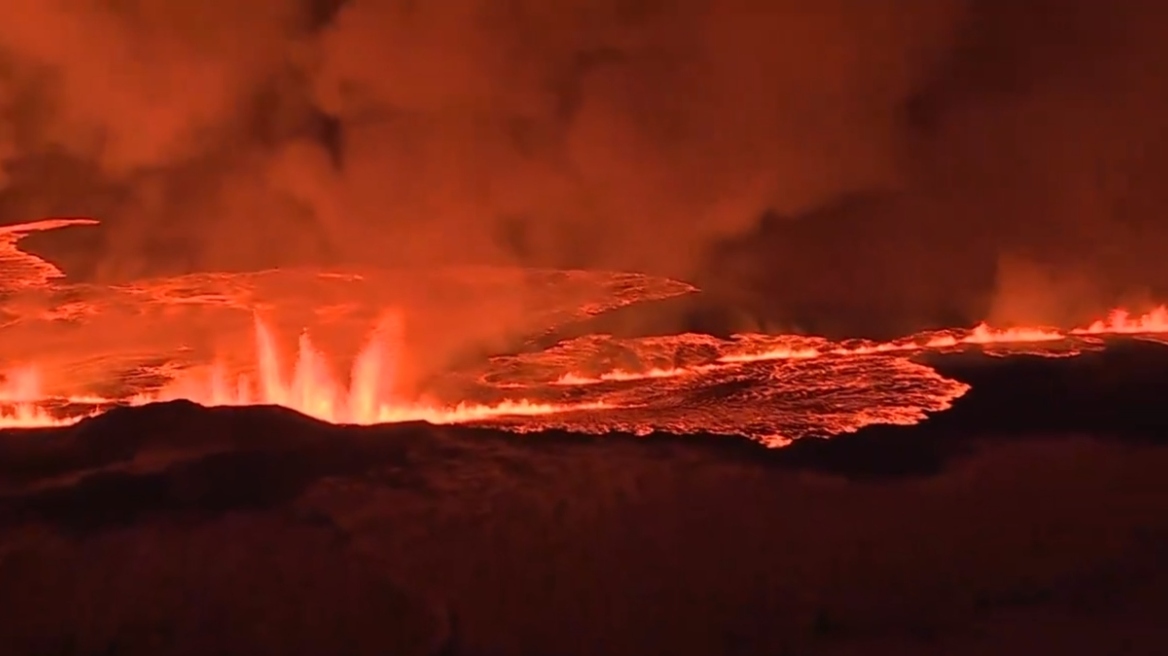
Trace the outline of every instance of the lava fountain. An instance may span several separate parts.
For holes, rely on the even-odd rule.
[[[113,405],[137,405],[185,399],[206,406],[278,405],[333,424],[366,425],[415,421],[443,424],[479,421],[502,416],[517,417],[605,408],[605,403],[554,404],[518,399],[485,404],[463,402],[452,406],[424,400],[410,401],[395,395],[394,365],[400,360],[400,320],[394,316],[384,321],[358,353],[346,384],[336,377],[328,357],[313,344],[307,330],[301,334],[290,372],[284,367],[273,331],[257,316],[254,321],[256,359],[253,371],[233,375],[223,362],[184,371],[157,391],[138,394],[124,400],[89,396],[54,396],[45,392],[36,367],[27,366],[9,371],[0,385],[0,428],[68,425],[97,413],[100,409],[68,417],[58,417],[41,406],[50,402],[106,407]]]
[[[394,364],[400,361],[400,318],[392,316],[381,323],[356,357],[347,385],[338,380],[326,355],[313,344],[307,331],[300,333],[295,361],[290,376],[284,369],[277,349],[275,335],[261,319],[255,318],[256,370],[254,376],[242,373],[232,381],[224,364],[213,365],[209,373],[183,375],[157,393],[141,395],[129,400],[132,405],[183,399],[210,406],[278,405],[330,423],[360,425],[421,421],[437,424],[468,422],[502,416],[528,416],[570,411],[600,409],[604,404],[562,404],[536,403],[522,399],[490,404],[461,403],[451,407],[423,401],[409,401],[395,395]]]
[[[522,332],[531,347],[548,331],[618,307],[697,291],[687,284],[630,273],[524,271],[488,276],[477,270],[472,279],[440,276],[425,285],[397,284],[377,271],[354,273],[308,270],[194,274],[111,287],[69,284],[56,266],[17,248],[19,240],[28,233],[94,222],[62,219],[0,228],[0,350],[6,360],[28,363],[0,373],[0,428],[65,425],[110,408],[184,399],[208,406],[279,405],[330,423],[364,425],[412,421],[483,424],[517,432],[562,430],[594,434],[611,432],[738,435],[777,447],[805,437],[831,437],[876,424],[914,424],[948,408],[969,390],[967,384],[944,377],[917,356],[970,349],[996,356],[1068,357],[1104,347],[1108,334],[1162,342],[1168,334],[1168,307],[1140,315],[1117,309],[1098,321],[1070,330],[1041,327],[994,328],[983,323],[972,328],[929,331],[886,342],[857,339],[836,341],[807,335],[742,334],[725,339],[699,333],[628,338],[594,334],[467,362],[435,374],[429,397],[408,394],[402,389],[404,342],[401,315],[374,316],[376,308],[399,307],[410,316],[412,332],[421,334],[458,325],[446,316],[428,315],[426,305],[433,296],[458,298],[467,289],[511,290],[524,285]],[[270,325],[339,326],[346,336],[371,323],[377,324],[344,376],[306,331],[289,360]],[[473,294],[485,313],[498,308],[486,293]],[[198,351],[203,364],[189,366],[188,354]],[[242,367],[239,348],[255,352]],[[386,291],[417,290],[404,296]]]
[[[61,425],[70,422],[56,418],[37,404],[43,400],[39,374],[36,368],[27,366],[4,372],[0,377],[0,428]]]

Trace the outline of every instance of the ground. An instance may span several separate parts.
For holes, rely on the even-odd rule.
[[[0,443],[0,643],[9,654],[463,654],[467,655],[722,654],[1162,654],[1168,646],[1168,566],[1168,450],[1161,448],[1168,420],[1163,413],[1168,347],[1128,342],[1072,359],[952,355],[934,360],[941,372],[974,385],[952,410],[916,427],[871,427],[853,435],[775,450],[727,437],[515,435],[476,429],[415,424],[357,429],[326,425],[277,408],[203,408],[183,402],[116,411],[71,428],[6,433]]]

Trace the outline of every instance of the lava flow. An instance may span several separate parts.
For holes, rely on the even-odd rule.
[[[828,437],[855,431],[870,424],[913,424],[948,408],[969,389],[966,384],[945,378],[914,357],[924,353],[944,353],[970,349],[997,356],[1026,355],[1046,357],[1068,357],[1104,347],[1103,336],[1122,335],[1158,341],[1168,330],[1168,311],[1160,308],[1138,317],[1114,311],[1109,320],[1071,331],[1039,327],[993,328],[983,323],[973,328],[926,332],[887,342],[852,340],[837,342],[814,336],[746,334],[727,340],[696,334],[630,339],[595,334],[563,342],[545,351],[495,358],[481,382],[507,388],[525,387],[529,393],[552,389],[574,389],[577,398],[608,402],[611,407],[604,412],[562,417],[551,415],[522,423],[499,420],[513,430],[529,431],[553,428],[598,433],[617,431],[636,433],[717,434],[745,435],[770,446],[782,446],[802,437]]]
[[[749,334],[726,340],[695,334],[622,340],[599,334],[567,341],[547,350],[489,359],[473,397],[494,399],[452,402],[404,397],[396,387],[395,367],[402,361],[400,322],[384,321],[356,356],[347,381],[337,378],[325,354],[303,332],[291,368],[284,367],[273,331],[258,317],[254,319],[254,365],[242,372],[224,362],[172,371],[168,384],[124,398],[47,393],[37,369],[28,365],[8,372],[0,384],[0,428],[70,424],[114,405],[136,405],[182,399],[209,406],[279,405],[331,423],[365,425],[419,420],[434,423],[484,423],[519,432],[559,429],[598,434],[612,431],[731,434],[748,436],[770,446],[781,446],[801,437],[838,435],[872,424],[913,424],[947,408],[970,388],[963,383],[945,378],[928,366],[911,360],[915,354],[971,348],[1057,357],[1103,347],[1099,336],[1118,334],[1140,337],[1168,333],[1168,311],[1160,308],[1138,317],[1117,310],[1106,319],[1069,332],[1045,328],[993,329],[983,324],[971,329],[924,333],[888,342],[857,340],[838,342],[810,336]],[[596,370],[606,352],[636,365]]]
[[[241,373],[232,382],[224,364],[213,365],[209,373],[183,375],[159,392],[136,396],[129,402],[136,405],[161,401],[183,399],[210,406],[279,405],[330,423],[360,425],[420,421],[437,424],[469,422],[499,416],[531,416],[578,410],[604,409],[603,403],[567,404],[538,403],[523,399],[484,404],[462,402],[453,406],[407,401],[395,397],[393,367],[399,355],[393,322],[382,325],[356,357],[347,387],[336,379],[326,356],[313,345],[306,331],[300,335],[296,360],[290,377],[284,373],[273,332],[257,317],[255,325],[257,363],[255,377]]]
[[[0,427],[37,427],[66,425],[97,413],[101,408],[113,405],[137,405],[176,400],[187,400],[207,406],[279,405],[330,423],[358,425],[420,421],[438,424],[475,422],[501,416],[537,416],[551,413],[603,409],[605,403],[552,404],[520,399],[485,404],[462,402],[452,405],[405,400],[395,397],[393,371],[396,355],[392,328],[383,325],[357,355],[347,386],[336,378],[325,354],[315,347],[306,332],[300,335],[296,357],[290,375],[283,368],[273,331],[257,317],[255,321],[256,359],[254,371],[232,375],[224,363],[182,372],[160,390],[137,394],[125,399],[70,395],[54,396],[46,394],[36,368],[26,367],[8,372],[0,385]],[[46,401],[95,407],[91,411],[61,418],[41,407]]]
[[[695,292],[687,283],[637,274],[575,271],[496,270],[417,272],[299,270],[193,274],[108,287],[67,283],[57,267],[16,247],[27,233],[95,222],[82,220],[51,220],[0,229],[0,360],[25,363],[0,376],[0,428],[66,425],[116,406],[184,399],[209,406],[276,404],[331,423],[364,425],[419,420],[435,423],[485,424],[521,433],[557,429],[595,434],[612,432],[739,435],[776,447],[804,437],[831,437],[875,424],[914,424],[945,410],[970,389],[967,384],[946,378],[916,356],[970,349],[996,356],[1066,357],[1102,348],[1107,335],[1162,341],[1168,333],[1168,307],[1137,316],[1118,309],[1103,319],[1072,330],[1035,327],[954,329],[921,333],[886,342],[793,335],[744,334],[725,339],[695,333],[628,339],[593,334],[542,346],[549,331],[616,308]],[[522,348],[488,358],[444,358],[441,371],[427,373],[421,395],[403,388],[405,357],[430,351],[406,345],[400,320],[382,321],[343,377],[305,331],[288,363],[267,320],[336,331],[348,345],[354,332],[377,321],[377,309],[403,307],[412,331],[449,354],[468,344],[497,344],[501,334]]]

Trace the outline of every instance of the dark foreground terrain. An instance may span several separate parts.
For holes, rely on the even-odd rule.
[[[0,653],[7,655],[191,654],[401,655],[912,654],[1168,654],[1168,448],[1168,347],[1124,341],[1101,353],[1072,358],[950,356],[936,361],[941,371],[974,385],[952,410],[916,427],[883,427],[772,452],[729,438],[527,435],[413,425],[360,429],[331,427],[276,408],[204,409],[183,402],[117,411],[69,429],[0,433]]]

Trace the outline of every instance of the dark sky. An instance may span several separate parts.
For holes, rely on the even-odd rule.
[[[0,36],[0,221],[18,221],[49,214],[94,215],[108,222],[91,253],[93,275],[105,279],[206,268],[245,268],[297,262],[369,260],[415,266],[464,261],[649,270],[698,280],[760,310],[768,321],[819,308],[854,306],[931,318],[952,313],[1011,321],[1052,321],[1119,302],[1140,303],[1168,285],[1164,212],[1168,186],[1168,5],[1144,0],[448,0],[11,0]]]

